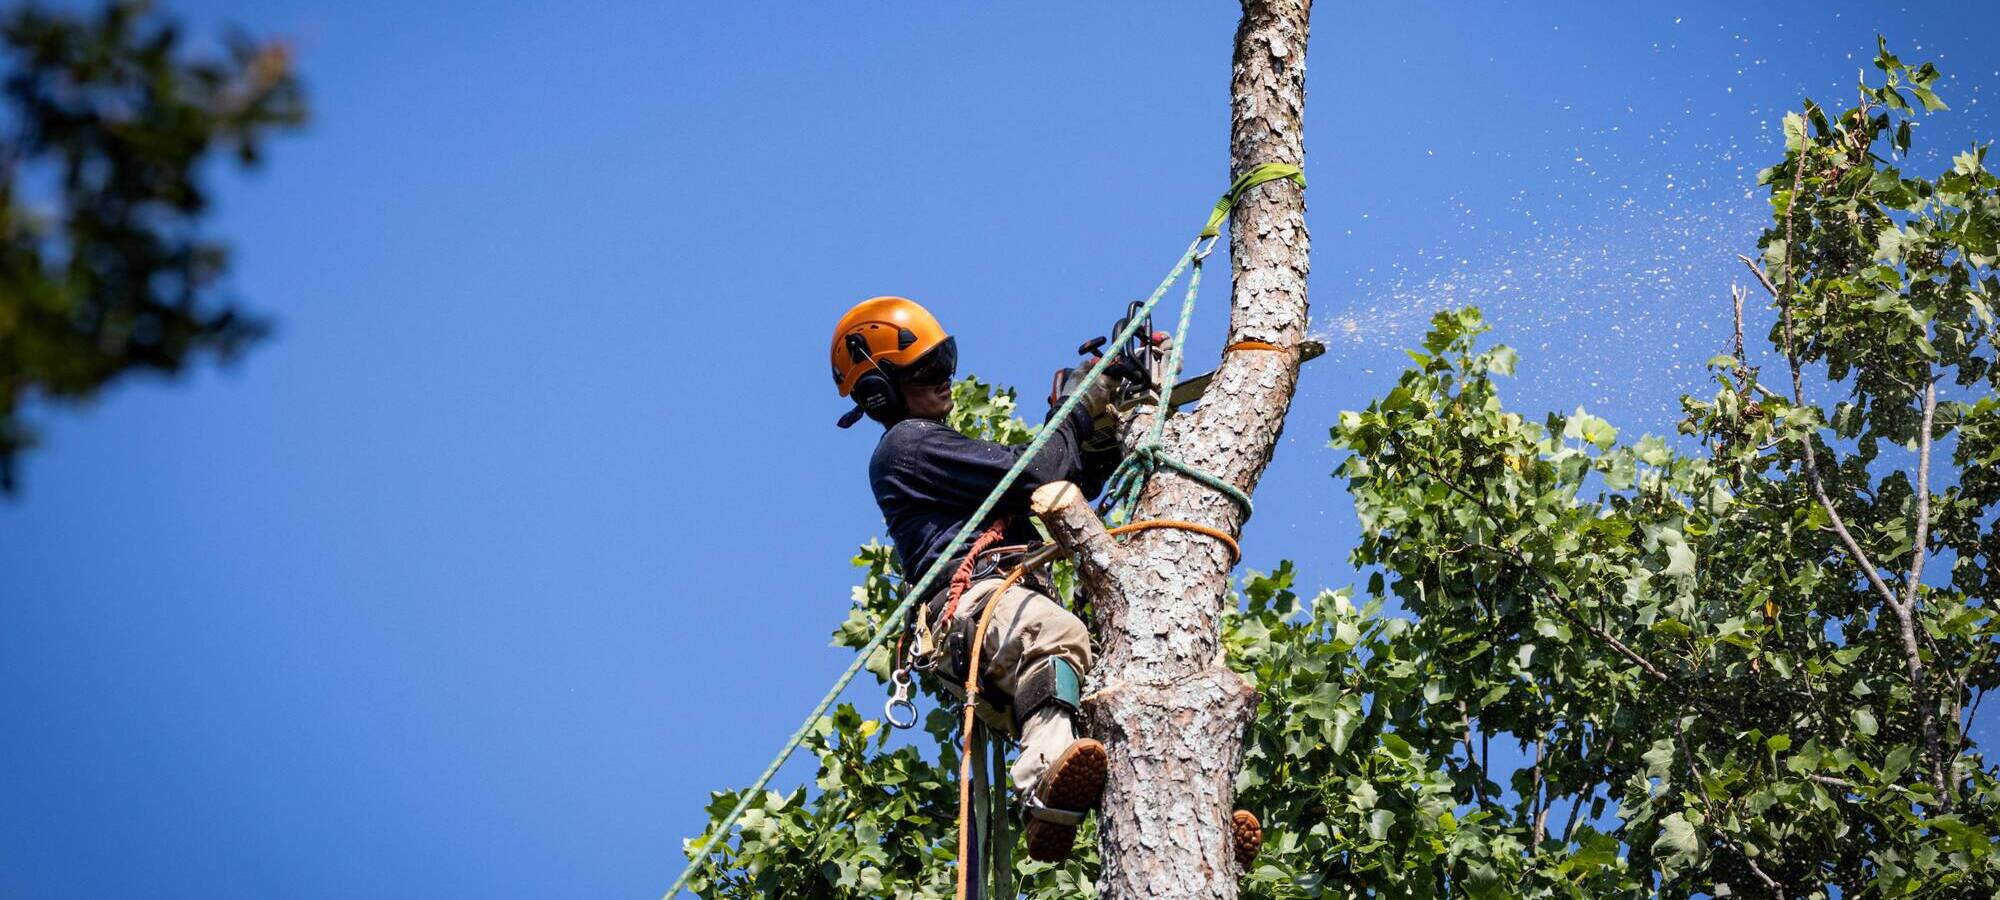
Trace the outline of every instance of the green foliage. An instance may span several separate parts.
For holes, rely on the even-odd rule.
[[[864,719],[845,703],[833,715],[823,718],[803,746],[820,759],[812,796],[803,786],[789,795],[770,792],[743,815],[733,841],[719,844],[711,866],[691,880],[689,886],[698,896],[817,898],[854,897],[950,897],[955,837],[948,831],[956,806],[955,753],[946,739],[943,764],[927,762],[914,747],[888,748],[890,733],[878,720]],[[741,797],[735,792],[716,793],[708,811],[718,821]],[[948,714],[934,711],[928,729],[946,736],[953,729]]]
[[[2000,378],[1992,319],[2000,186],[1975,147],[1934,179],[1902,175],[1886,157],[1907,154],[1914,110],[1942,108],[1934,68],[1904,66],[1884,49],[1856,108],[1830,119],[1813,103],[1786,123],[1787,158],[1766,173],[1776,219],[1763,241],[1781,317],[1769,340],[1788,391],[1765,388],[1751,359],[1715,358],[1713,395],[1685,398],[1679,438],[1632,434],[1582,409],[1532,420],[1505,407],[1495,379],[1513,372],[1515,352],[1478,343],[1485,326],[1476,309],[1443,312],[1393,389],[1363,410],[1343,413],[1332,434],[1364,533],[1351,558],[1368,586],[1299,598],[1292,564],[1245,578],[1241,608],[1224,620],[1229,659],[1260,691],[1237,795],[1266,821],[1266,849],[1242,883],[1245,898],[1476,897],[1986,897],[2000,892],[2000,775],[1966,734],[1983,694],[1999,683]],[[819,794],[769,798],[773,812],[720,851],[712,896],[945,897],[952,845],[953,719],[937,713],[926,724],[941,757],[894,749],[846,710],[823,728]],[[858,647],[895,600],[894,559],[873,543],[856,560],[868,573],[835,643]],[[1027,867],[1030,897],[1092,896],[1089,840],[1065,868]],[[961,385],[966,431],[1012,434],[989,389]],[[1841,396],[1828,410],[1806,396],[1807,385]]]
[[[266,331],[263,325],[216,296],[228,262],[227,249],[196,231],[209,206],[202,178],[224,154],[246,167],[257,163],[267,137],[305,120],[303,97],[285,46],[232,36],[223,59],[185,59],[178,28],[138,0],[121,0],[92,15],[27,6],[5,14],[0,26],[6,59],[6,109],[0,129],[0,489],[12,490],[18,453],[33,444],[33,432],[18,416],[23,401],[37,395],[68,402],[86,401],[109,382],[133,370],[172,374],[203,355],[231,358]],[[32,186],[52,185],[55,196],[38,202]]]
[[[1797,442],[1817,436],[1808,425],[1773,439],[1771,419],[1798,421],[1798,408],[1764,397],[1765,411],[1745,413],[1734,360],[1724,360],[1716,399],[1687,402],[1713,452],[1708,458],[1681,455],[1653,436],[1622,445],[1609,425],[1581,411],[1536,425],[1504,409],[1492,380],[1499,351],[1476,351],[1479,315],[1467,310],[1439,315],[1419,365],[1367,411],[1345,414],[1334,437],[1355,454],[1343,465],[1365,530],[1354,559],[1418,617],[1405,650],[1424,694],[1413,702],[1376,688],[1398,735],[1457,781],[1456,800],[1487,816],[1490,838],[1518,851],[1494,854],[1508,896],[1695,896],[1727,883],[1736,895],[1768,895],[1767,876],[1791,897],[1876,894],[1984,895],[2000,883],[1991,834],[2000,799],[1993,774],[1944,706],[1956,774],[1950,815],[1923,774],[1914,705],[1896,630],[1828,529],[1798,469]],[[1991,682],[1992,594],[1976,597],[1928,591],[1929,678],[1938,688]],[[1888,529],[1909,501],[1876,484],[1876,503],[1853,497],[1850,526]],[[1498,782],[1487,745],[1523,747],[1531,764]],[[1434,881],[1457,877],[1476,896],[1475,874],[1433,864]],[[1953,833],[1978,821],[1975,840]]]
[[[946,419],[946,424],[969,436],[1010,445],[1026,444],[1031,439],[1035,430],[1015,416],[1016,394],[1012,388],[997,388],[982,381],[974,374],[953,383],[952,394],[954,404]]]

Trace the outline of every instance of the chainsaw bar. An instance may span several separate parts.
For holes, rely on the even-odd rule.
[[[1168,397],[1169,406],[1178,409],[1201,398],[1216,373],[1212,370],[1186,379],[1174,386]],[[1125,412],[1138,405],[1140,401],[1132,400],[1108,410],[1094,420],[1094,431],[1101,433],[1115,431],[1118,419]],[[1326,348],[1321,341],[1305,340],[1298,345],[1301,364],[1324,355]]]

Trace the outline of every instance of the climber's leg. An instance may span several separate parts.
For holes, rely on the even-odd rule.
[[[1010,772],[1028,816],[1027,832],[1030,856],[1049,862],[1067,856],[1082,816],[1098,806],[1105,777],[1105,753],[1099,741],[1077,738],[1075,717],[1081,701],[1081,684],[1092,658],[1088,631],[1081,620],[1046,595],[1017,585],[998,598],[990,598],[993,587],[987,587],[976,606],[996,602],[983,643],[982,678],[995,689],[1012,696],[1020,753]]]

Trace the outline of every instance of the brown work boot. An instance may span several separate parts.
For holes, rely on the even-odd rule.
[[[1239,809],[1233,812],[1231,823],[1231,842],[1234,855],[1240,867],[1247,870],[1259,853],[1263,842],[1263,832],[1258,818],[1251,812]]]
[[[1039,782],[1035,795],[1027,805],[1025,835],[1029,856],[1037,861],[1057,863],[1066,859],[1072,849],[1077,829],[1087,814],[1099,806],[1107,772],[1107,757],[1103,745],[1097,740],[1086,738],[1072,742],[1050,766]]]

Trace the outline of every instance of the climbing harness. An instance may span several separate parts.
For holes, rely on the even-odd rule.
[[[958,605],[963,595],[971,586],[973,575],[982,555],[1003,537],[1012,517],[1003,516],[994,520],[977,537],[951,578],[946,604],[935,621],[939,623],[948,624],[955,618]],[[923,630],[926,617],[918,616],[919,628]]]
[[[717,843],[727,837],[750,804],[761,798],[770,781],[892,632],[901,632],[904,619],[939,576],[946,561],[953,559],[1058,429],[1044,428],[1037,432],[1020,455],[894,609],[879,622],[874,633],[769,764],[696,848],[689,862],[662,899],[671,900],[707,862]],[[1195,268],[1185,298],[1178,334],[1171,349],[1168,376],[1160,381],[1162,392],[1171,389],[1199,282],[1200,265],[1219,239],[1221,225],[1237,201],[1251,188],[1275,180],[1291,180],[1303,190],[1305,179],[1298,166],[1265,162],[1238,176],[1214,207],[1202,231],[1191,242],[1155,289],[1110,341],[1112,346],[1125,346],[1147,322],[1150,312],[1191,264]],[[1158,468],[1168,466],[1229,496],[1250,513],[1250,500],[1241,490],[1159,451],[1169,406],[1162,397],[1140,462],[1127,458],[1112,479],[1124,492],[1116,505],[1128,519],[1148,478]],[[1097,359],[1084,376],[1083,388],[1093,384],[1114,363],[1117,353]],[[1068,416],[1088,391],[1079,389],[1065,398],[1049,419],[1057,422]],[[1192,529],[1226,541],[1234,557],[1240,552],[1232,539],[1218,529],[1199,526]],[[961,860],[965,859],[964,807],[970,800],[961,789]],[[1188,526],[1195,524],[1156,519],[1153,528]],[[998,815],[986,814],[987,822],[1005,822],[1004,803]],[[970,774],[970,761],[963,762],[961,777]],[[993,767],[998,770],[1000,750],[995,746]],[[968,680],[968,687],[976,690],[976,674]],[[967,702],[968,717],[976,704]],[[1010,865],[1004,878],[1011,883]],[[995,897],[1013,896],[1010,890]]]

